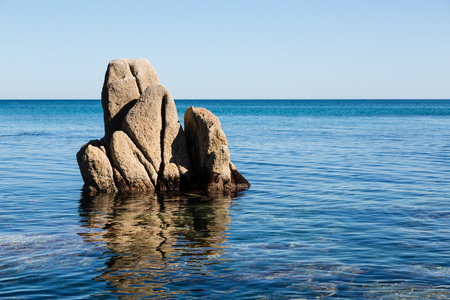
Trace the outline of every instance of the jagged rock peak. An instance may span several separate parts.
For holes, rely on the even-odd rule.
[[[231,162],[226,137],[222,130],[218,118],[206,109],[190,107],[185,114],[185,132],[180,124],[174,100],[168,90],[160,84],[156,71],[146,59],[118,59],[110,62],[106,72],[102,93],[102,103],[104,114],[105,136],[100,140],[95,140],[83,145],[77,155],[77,159],[84,182],[86,191],[113,193],[119,192],[170,191],[182,189],[229,190],[251,187],[249,183],[237,170]]]

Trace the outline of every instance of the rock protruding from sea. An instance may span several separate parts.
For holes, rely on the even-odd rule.
[[[212,190],[226,190],[240,188],[246,188],[250,186],[249,182],[240,174],[230,160],[230,155],[225,134],[222,130],[219,119],[209,111],[203,108],[195,108],[191,106],[186,111],[184,117],[185,131],[187,139],[187,144],[191,161],[191,170],[194,184],[197,184],[199,189]]]
[[[225,135],[221,128],[218,118],[206,109],[190,107],[185,114],[185,131],[181,126],[174,101],[168,90],[160,84],[156,71],[147,59],[118,59],[110,62],[107,69],[102,94],[102,104],[104,112],[105,135],[102,139],[92,141],[82,146],[76,156],[84,182],[84,189],[90,192],[103,192],[108,193],[129,192],[192,190],[204,190],[215,191],[240,189],[250,187],[249,183],[237,170],[230,160],[230,155]]]

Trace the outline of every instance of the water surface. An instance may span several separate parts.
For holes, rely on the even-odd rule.
[[[255,298],[298,299],[336,298],[349,299],[446,299],[450,297],[450,100],[326,100],[320,101],[298,100],[184,100],[176,102],[181,121],[185,109],[191,105],[208,108],[219,117],[228,140],[232,161],[253,186],[249,190],[229,194],[177,193],[160,195],[108,196],[91,197],[81,194],[82,182],[74,156],[83,143],[103,136],[103,119],[100,101],[0,101],[0,246],[0,298],[131,299],[149,298],[190,299],[200,297],[218,299],[251,299]]]

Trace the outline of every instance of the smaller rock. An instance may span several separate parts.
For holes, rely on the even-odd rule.
[[[231,161],[230,160],[230,165],[231,175],[232,185],[234,185],[237,187],[235,188],[242,189],[248,188],[250,187],[250,183],[245,179],[243,175],[239,173],[237,169]]]
[[[77,159],[81,174],[85,183],[85,190],[92,192],[98,191],[112,193],[117,191],[114,181],[113,170],[105,151],[105,148],[101,141],[95,140],[82,146],[77,155]]]
[[[142,191],[155,190],[155,179],[157,178],[157,174],[152,165],[147,161],[142,153],[134,144],[128,136],[122,131],[115,131],[112,136],[109,149],[112,163],[126,183],[131,191]],[[121,178],[117,176],[116,180],[121,182]]]
[[[225,135],[221,128],[220,122],[216,116],[209,111],[203,108],[199,108],[189,107],[185,113],[184,120],[188,149],[191,161],[192,175],[192,182],[196,188],[205,189],[211,191],[227,190],[239,188],[246,188],[250,187],[249,182],[241,175],[230,161],[230,155]]]

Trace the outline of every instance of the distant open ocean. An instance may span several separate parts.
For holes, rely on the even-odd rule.
[[[108,196],[89,197],[81,195],[83,182],[75,158],[76,153],[85,142],[103,137],[103,114],[100,100],[0,100],[0,299],[129,299],[152,298],[177,299],[317,299],[330,298],[353,299],[450,299],[450,100],[176,100],[180,122],[188,106],[205,107],[218,116],[228,140],[232,161],[252,185],[251,189],[236,193],[213,195],[198,193],[148,194],[116,197]]]

